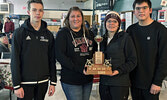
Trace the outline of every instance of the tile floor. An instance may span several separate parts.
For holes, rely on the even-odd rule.
[[[49,97],[48,94],[46,94],[45,99],[46,100],[66,100],[66,98],[62,89],[61,86],[59,79],[60,79],[60,77],[58,74],[58,82],[56,88],[56,90],[53,96]],[[90,100],[100,100],[99,93],[98,83],[94,83],[93,86],[91,95]],[[167,100],[167,81],[164,81],[162,88],[162,90],[160,94],[160,100]],[[10,100],[9,95],[9,90],[5,89],[1,89],[3,90],[0,90],[0,100]],[[12,93],[12,100],[17,100],[16,96]],[[61,69],[61,68],[59,64],[57,64],[57,69]],[[129,100],[131,100],[131,98],[129,95]]]
[[[58,81],[56,88],[56,90],[53,96],[49,97],[48,94],[46,94],[45,99],[46,100],[66,100],[66,98],[63,91],[61,87],[60,81]],[[90,100],[101,100],[99,98],[98,87],[98,83],[94,83],[96,84],[93,84],[93,86]],[[10,91],[6,89],[2,89],[1,91],[0,89],[0,100],[10,100],[10,96],[9,95]],[[12,93],[12,100],[17,100],[16,96]],[[57,77],[60,79],[60,76]]]
[[[45,100],[66,100],[65,96],[62,90],[60,83],[60,82],[59,80],[56,87],[56,91],[54,95],[50,97],[46,94]],[[91,95],[90,100],[100,100],[98,90],[98,83],[94,83],[96,84],[93,84],[92,92]],[[0,100],[10,100],[9,95],[9,90],[5,89],[1,90],[0,91]],[[167,100],[167,88],[164,84],[160,95],[160,100]],[[12,100],[17,100],[15,95],[12,93]],[[130,100],[131,100],[130,96],[129,99]]]

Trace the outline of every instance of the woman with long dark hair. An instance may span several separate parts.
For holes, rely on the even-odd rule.
[[[61,79],[60,79],[63,90],[67,98],[67,100],[89,100],[90,95],[92,87],[93,79],[93,75],[85,75],[84,72],[84,66],[86,62],[87,59],[91,59],[93,55],[94,51],[94,46],[95,42],[94,41],[94,37],[93,33],[86,28],[84,22],[84,17],[82,11],[77,7],[71,7],[69,10],[67,15],[64,21],[64,25],[65,25],[58,33],[57,35],[55,44],[56,44],[55,48],[56,52],[56,58],[60,63],[62,68],[61,71]]]

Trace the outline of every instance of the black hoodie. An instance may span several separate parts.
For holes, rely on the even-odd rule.
[[[60,63],[62,68],[61,73],[61,82],[68,84],[76,85],[80,85],[88,83],[92,81],[93,80],[93,76],[91,75],[84,75],[83,72],[84,66],[86,62],[86,59],[91,59],[94,52],[94,45],[96,44],[94,40],[94,36],[92,32],[90,31],[89,30],[89,35],[87,34],[86,33],[84,38],[82,27],[81,30],[77,32],[73,32],[73,31],[65,27],[64,27],[57,33],[56,42],[55,41],[56,47],[56,58]]]
[[[48,79],[50,79],[52,85],[54,85],[57,80],[56,77],[56,70],[54,52],[54,38],[51,32],[47,29],[47,25],[46,22],[42,21],[41,24],[39,31],[34,30],[30,23],[30,19],[27,19],[22,26],[14,31],[12,42],[12,50],[11,63],[11,67],[13,83],[15,89],[20,87],[20,84],[22,84],[22,82],[36,82]]]

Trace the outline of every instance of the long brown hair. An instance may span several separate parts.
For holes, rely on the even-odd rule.
[[[63,23],[65,27],[69,28],[67,29],[72,29],[70,28],[69,19],[70,15],[72,11],[79,11],[81,13],[82,19],[82,23],[81,28],[83,28],[83,31],[84,29],[86,33],[89,34],[89,32],[87,28],[86,29],[85,25],[84,21],[85,23],[83,13],[81,9],[79,7],[75,6],[74,6],[72,7],[68,10],[68,11],[67,15]]]

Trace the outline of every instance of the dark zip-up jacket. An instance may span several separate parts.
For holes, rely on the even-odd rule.
[[[11,67],[13,83],[14,87],[20,88],[19,87],[21,83],[22,85],[22,82],[36,82],[48,79],[50,79],[52,85],[55,85],[57,80],[56,77],[56,70],[54,52],[54,38],[52,33],[47,29],[47,25],[46,22],[42,21],[41,24],[39,31],[34,30],[30,23],[30,19],[27,19],[21,27],[15,30],[13,35],[12,42],[12,50],[11,63]]]
[[[93,80],[93,76],[91,75],[84,75],[83,72],[84,66],[86,62],[86,59],[90,59],[93,57],[94,49],[94,44],[95,44],[94,40],[94,36],[92,32],[90,31],[89,30],[89,35],[87,34],[85,34],[87,42],[87,44],[83,35],[83,31],[81,27],[81,30],[78,32],[73,32],[72,29],[70,34],[70,29],[64,27],[57,33],[56,42],[55,41],[56,47],[56,58],[60,63],[62,68],[61,71],[61,82],[68,84],[79,85],[85,84],[90,82]],[[88,47],[87,45],[88,42]],[[75,38],[72,38],[73,37]]]
[[[155,21],[154,21],[149,25],[145,26],[141,26],[137,23],[130,26],[127,30],[127,31],[130,35],[131,36],[136,48],[137,54],[138,63],[137,66],[131,74],[132,85],[135,87],[143,89],[149,89],[153,83],[154,84],[159,86],[163,85],[162,84],[163,79],[167,76],[167,29],[161,24]]]
[[[115,34],[113,38],[109,43],[107,46],[107,38],[108,40],[107,34],[104,35],[104,39],[102,43],[101,44],[102,51],[104,51],[105,57],[105,59],[111,59],[112,69],[113,70],[118,70],[119,72],[119,74],[114,76],[102,75],[100,77],[100,84],[114,86],[130,86],[130,82],[129,73],[130,72],[136,67],[137,62],[136,51],[133,43],[132,40],[128,34],[122,31],[123,32],[115,33]]]

